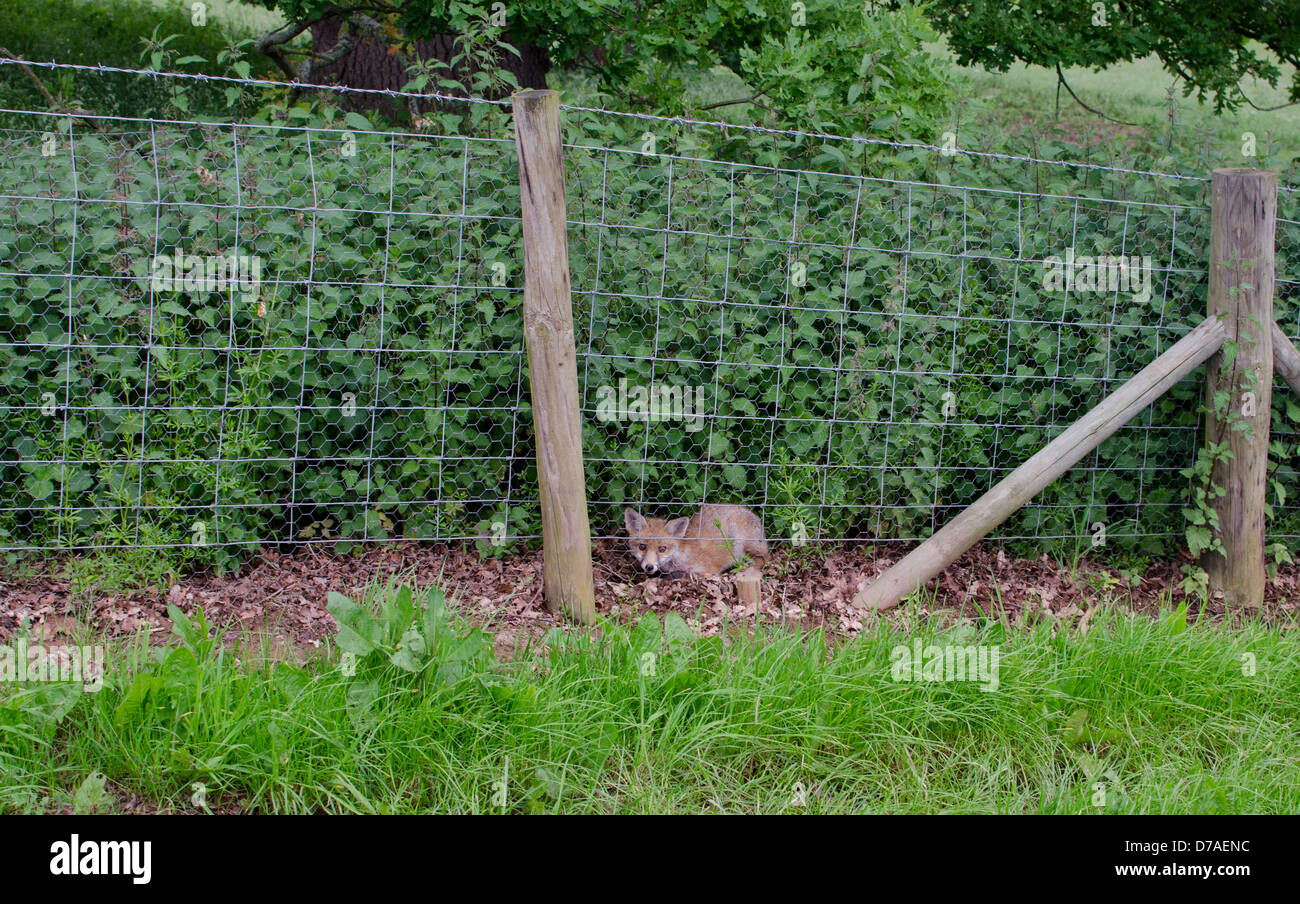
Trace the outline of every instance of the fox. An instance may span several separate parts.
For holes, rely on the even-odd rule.
[[[745,506],[726,504],[704,504],[696,514],[671,520],[647,518],[632,508],[626,508],[624,512],[630,551],[645,572],[652,575],[717,575],[741,567],[760,567],[768,556],[768,547],[761,518]]]

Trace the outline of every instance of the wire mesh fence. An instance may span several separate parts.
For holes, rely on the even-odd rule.
[[[4,483],[8,490],[0,534],[7,549],[80,549],[117,545],[210,548],[264,542],[382,539],[398,535],[434,539],[474,536],[468,513],[509,506],[515,492],[532,497],[528,437],[521,429],[521,319],[511,297],[518,285],[518,199],[509,179],[515,150],[508,140],[297,127],[150,121],[102,121],[103,132],[66,117],[33,115],[31,129],[3,135],[4,272],[3,344],[7,358]]]
[[[1300,538],[1300,461],[1297,457],[1297,442],[1300,438],[1300,399],[1284,387],[1274,391],[1270,449],[1270,484],[1268,490],[1268,501],[1272,506],[1274,518],[1266,528],[1270,541],[1283,542],[1294,552]],[[1300,188],[1281,185],[1278,192],[1277,206],[1274,315],[1276,322],[1293,343],[1300,343]]]
[[[15,125],[0,132],[0,345],[3,349],[0,546],[5,552],[173,547],[196,559],[223,560],[259,544],[365,542],[393,539],[510,541],[540,536],[521,313],[522,255],[515,150],[504,111],[494,137],[375,130],[362,124],[226,123],[7,111]],[[573,109],[565,143],[570,254],[589,504],[596,536],[617,536],[626,505],[654,515],[686,513],[704,502],[739,502],[761,513],[772,539],[903,541],[923,539],[1204,317],[1210,213],[1205,180],[1096,167],[1097,183],[1070,192],[1043,185],[1040,162],[1006,157],[998,173],[968,163],[909,179],[888,168],[767,164],[759,151],[700,154],[689,133],[717,127],[648,118],[625,143],[587,126],[610,113]],[[1182,534],[1188,469],[1199,447],[1203,383],[1190,378],[1118,433],[994,534],[1003,541],[1064,542],[1160,552]],[[1298,538],[1291,399],[1275,393],[1272,537]],[[1279,197],[1277,313],[1288,335],[1300,334],[1299,285],[1286,268],[1300,231],[1295,190]]]
[[[996,190],[723,163],[609,148],[573,148],[574,168],[599,170],[600,192],[578,200],[572,268],[582,304],[579,347],[584,350],[588,466],[611,491],[591,500],[599,524],[628,499],[667,510],[704,501],[743,501],[762,511],[772,536],[828,540],[852,537],[910,541],[925,537],[1203,318],[1208,208]],[[1002,538],[1139,538],[1179,534],[1182,476],[1197,445],[1197,385],[1186,385],[1135,422],[1001,530]],[[624,401],[639,388],[659,388],[660,398],[689,400],[676,414]]]
[[[1203,317],[1208,207],[1044,194],[753,166],[610,148],[571,148],[581,184],[601,187],[576,200],[570,263],[583,309],[579,320],[589,469],[605,492],[590,499],[597,524],[613,525],[615,510],[630,501],[654,509],[676,510],[705,501],[740,501],[762,511],[772,536],[813,540],[921,540],[1157,355]],[[1200,387],[1190,381],[1129,426],[1001,530],[1002,539],[1134,539],[1180,533],[1183,476],[1196,447]]]

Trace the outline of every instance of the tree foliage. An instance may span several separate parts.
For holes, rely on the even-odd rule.
[[[498,67],[521,47],[544,48],[550,68],[589,76],[608,99],[651,112],[673,114],[686,112],[687,87],[695,77],[721,65],[746,78],[753,94],[709,105],[754,104],[788,123],[853,131],[879,129],[892,137],[932,137],[947,109],[946,76],[922,46],[934,34],[917,7],[907,3],[891,9],[821,0],[793,4],[782,0],[668,0],[658,3],[611,0],[568,0],[493,9],[494,3],[471,4],[455,0],[352,0],[342,4],[325,0],[260,0],[290,19],[280,37],[299,33],[324,17],[338,15],[360,39],[387,41],[393,53],[409,53],[415,70],[415,44],[450,34],[478,43],[486,22],[496,27]],[[279,53],[280,41],[267,44],[268,52]],[[357,85],[394,88],[400,85]]]

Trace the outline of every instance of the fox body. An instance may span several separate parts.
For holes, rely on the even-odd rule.
[[[706,504],[693,516],[667,520],[644,517],[632,508],[625,509],[625,522],[630,540],[630,551],[648,574],[717,575],[742,565],[761,565],[769,554],[761,518],[744,506]]]

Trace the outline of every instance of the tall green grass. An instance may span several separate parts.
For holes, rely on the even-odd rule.
[[[912,634],[885,620],[829,650],[825,637],[776,627],[730,631],[731,640],[695,637],[682,619],[647,617],[633,627],[605,624],[597,635],[554,631],[539,645],[498,660],[488,637],[444,610],[437,591],[420,600],[389,592],[378,614],[332,608],[363,637],[339,635],[355,659],[328,649],[303,667],[223,648],[200,621],[177,620],[183,643],[151,650],[141,643],[113,651],[106,687],[94,695],[47,686],[0,686],[0,811],[40,811],[95,799],[108,809],[130,793],[167,808],[188,809],[199,786],[209,807],[284,812],[1211,812],[1293,812],[1300,806],[1299,661],[1295,636],[1251,623],[1232,628],[1187,624],[1181,611],[1156,620],[1102,612],[1083,638],[1047,622],[1026,629],[999,622]],[[970,682],[903,682],[891,678],[891,651],[920,637],[925,643],[998,645],[1001,668],[996,692]]]

